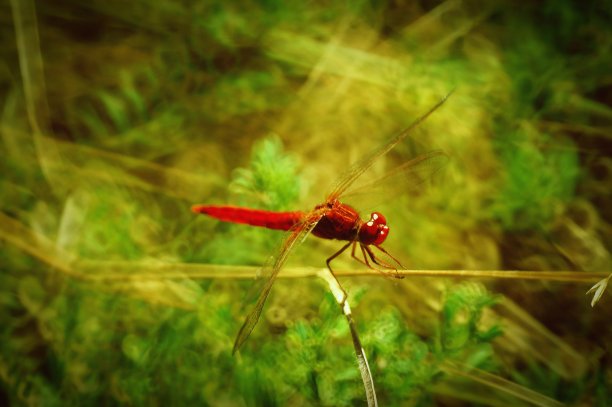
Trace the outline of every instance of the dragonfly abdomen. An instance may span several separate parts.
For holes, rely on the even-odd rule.
[[[304,213],[299,211],[289,212],[277,212],[255,209],[232,206],[214,205],[193,205],[192,211],[210,216],[222,221],[235,223],[246,224],[254,226],[265,227],[271,229],[288,231],[303,219]]]

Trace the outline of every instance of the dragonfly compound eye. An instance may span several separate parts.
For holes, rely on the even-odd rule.
[[[385,225],[378,225],[378,229],[376,238],[373,243],[373,244],[377,246],[383,243],[387,237],[389,232],[389,227]]]
[[[390,229],[386,225],[386,220],[383,215],[376,212],[372,214],[372,215],[370,220],[362,225],[359,231],[359,238],[360,242],[367,245],[371,244],[378,245],[382,244],[388,235]]]
[[[377,212],[373,212],[371,215],[371,217],[370,221],[373,222],[374,222],[375,225],[386,225],[386,218],[381,213]]]

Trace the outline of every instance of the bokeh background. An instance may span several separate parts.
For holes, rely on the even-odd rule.
[[[610,296],[607,292],[593,308],[585,291],[610,272],[612,164],[612,5],[605,1],[357,1],[353,2],[211,1],[53,1],[14,0],[1,5],[0,90],[0,405],[365,405],[364,393],[346,324],[324,281],[311,277],[340,244],[311,238],[295,250],[274,289],[258,326],[238,356],[231,357],[232,344],[245,312],[241,305],[258,269],[275,250],[283,233],[217,222],[191,213],[193,203],[229,203],[276,210],[307,210],[322,200],[341,172],[454,90],[448,101],[405,141],[375,164],[361,179],[369,182],[420,153],[442,148],[450,158],[417,192],[400,183],[351,202],[366,215],[374,208],[386,214],[392,231],[385,247],[411,269],[458,270],[456,277],[342,277],[371,367],[381,405],[609,405],[612,395]],[[459,277],[461,270],[527,270],[531,280]],[[334,263],[338,269],[361,270],[347,253]],[[551,271],[569,271],[566,282],[550,281]]]

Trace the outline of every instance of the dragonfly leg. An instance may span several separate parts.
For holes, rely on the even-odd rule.
[[[354,241],[353,244],[351,255],[354,259],[370,268],[370,269],[375,270],[370,264],[366,256],[366,254],[361,244],[360,247],[363,256],[363,260],[355,255],[355,251],[357,243],[357,241]]]
[[[353,246],[351,256],[356,260],[365,265],[370,269],[378,272],[382,274],[387,278],[390,278],[390,273],[386,271],[372,266],[368,260],[368,257],[372,258],[373,261],[378,265],[384,268],[391,269],[396,269],[389,264],[383,264],[371,253],[367,253],[364,245],[360,244],[360,249],[362,253],[363,259],[362,259],[355,255],[356,241]],[[401,278],[403,277],[398,277],[397,273],[393,273],[392,277],[397,278]]]
[[[392,270],[395,270],[394,277],[400,279],[404,278],[397,272],[397,267],[378,258],[376,256],[370,247],[362,244],[361,247],[367,254],[370,258],[372,262],[381,267]],[[387,255],[401,268],[403,267],[399,261],[385,250],[381,247],[375,246],[377,248],[381,251]],[[381,270],[377,270],[383,273],[385,274],[389,274]],[[365,259],[365,253],[364,256]]]
[[[375,246],[376,248],[391,258],[400,268],[405,269],[405,268],[399,261],[399,260],[392,255],[382,247],[380,246]]]
[[[371,251],[366,251],[367,246],[363,245],[360,245],[360,249],[361,249],[364,261],[361,261],[365,264],[371,269],[380,273],[386,278],[390,278],[390,273],[385,270],[378,268],[372,266],[368,260],[369,256],[375,264],[388,269],[396,269],[390,265],[385,264],[381,264],[377,258],[376,258]],[[391,276],[397,278],[397,272]]]

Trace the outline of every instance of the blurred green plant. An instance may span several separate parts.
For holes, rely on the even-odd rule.
[[[300,196],[301,183],[296,171],[296,158],[284,153],[282,143],[278,136],[273,135],[256,143],[253,148],[249,168],[239,168],[234,171],[230,185],[229,190],[238,195],[239,205],[252,205],[269,210],[294,210]]]
[[[495,304],[497,298],[487,292],[483,285],[472,283],[464,283],[450,289],[446,296],[442,311],[442,316],[438,341],[440,356],[447,356],[456,353],[460,354],[462,350],[469,346],[471,342],[475,343],[482,342],[489,342],[502,333],[499,326],[493,326],[485,330],[481,330],[480,321],[483,310]]]
[[[611,37],[609,8],[602,2],[547,1],[520,5],[500,0],[476,8],[466,2],[354,2],[343,4],[267,2],[182,4],[173,2],[12,1],[35,14],[22,27],[10,12],[1,14],[0,32],[5,39],[0,67],[0,157],[2,215],[22,226],[19,230],[3,218],[0,228],[0,405],[164,405],[351,405],[363,402],[363,391],[345,323],[331,294],[291,319],[287,314],[259,327],[238,358],[231,357],[231,345],[240,321],[238,303],[250,284],[214,278],[203,281],[132,278],[130,264],[146,269],[146,262],[260,265],[275,248],[277,232],[195,218],[188,209],[195,199],[226,200],[228,169],[242,164],[241,149],[272,129],[291,137],[312,164],[313,179],[328,179],[374,142],[373,136],[404,123],[407,115],[458,86],[444,113],[428,119],[426,134],[453,157],[453,165],[435,206],[411,214],[409,244],[424,268],[440,265],[463,269],[482,265],[470,255],[485,248],[493,264],[508,265],[519,254],[502,249],[514,231],[529,232],[550,224],[576,195],[588,202],[594,211],[591,237],[606,254],[609,249],[609,187],[583,168],[593,166],[593,155],[609,151]],[[374,288],[350,298],[353,305],[361,304],[358,321],[382,405],[452,405],[451,397],[437,398],[436,385],[445,380],[444,362],[496,372],[564,402],[605,405],[610,397],[608,349],[607,299],[603,296],[593,314],[583,307],[584,289],[532,284],[505,286],[508,295],[520,298],[524,313],[565,332],[559,349],[588,364],[588,371],[563,379],[530,352],[517,359],[496,327],[485,324],[495,297],[477,285],[461,284],[448,289],[438,313],[418,307],[438,300],[417,301],[385,288],[384,305],[396,300],[432,329],[426,333],[391,306],[367,308]],[[283,152],[279,138],[271,137],[255,144],[249,165],[233,173],[229,202],[275,210],[296,208],[301,190],[295,160]],[[81,262],[101,262],[103,280],[73,278],[53,262],[58,258],[76,273]],[[49,125],[40,148],[26,119],[48,104]],[[520,239],[529,254],[536,254],[544,270],[557,263],[538,239]],[[305,280],[296,283],[299,300],[322,294]],[[44,80],[23,83],[38,59],[44,62]],[[546,334],[527,330],[522,336],[534,344]],[[47,95],[48,100],[25,101],[27,93]],[[40,49],[26,45],[25,40],[40,39]],[[571,304],[571,318],[557,311]],[[475,402],[454,394],[456,404]],[[123,261],[122,276],[111,263]],[[419,244],[429,234],[435,244]],[[393,152],[398,161],[406,147]],[[393,236],[407,236],[397,226]]]
[[[228,189],[234,194],[230,204],[234,204],[271,210],[284,210],[295,209],[300,193],[300,179],[296,173],[296,162],[293,157],[284,153],[280,139],[274,135],[254,144],[248,168],[235,169]],[[241,225],[225,224],[211,220],[207,220],[207,224],[216,223],[216,232],[214,238],[210,239],[210,232],[203,232],[207,239],[202,239],[202,249],[206,254],[208,261],[217,264],[248,264],[260,265],[265,262],[265,256],[269,256],[276,249],[283,234],[278,232]]]
[[[501,186],[492,203],[491,208],[492,213],[507,230],[520,230],[544,228],[574,196],[580,172],[577,152],[571,143],[555,140],[555,147],[551,147],[550,136],[525,130],[516,130],[505,134],[498,134],[495,143],[503,169],[501,180]]]
[[[464,363],[474,367],[491,368],[492,349],[489,343],[502,332],[497,324],[482,331],[480,314],[495,303],[495,298],[478,284],[463,284],[449,289],[445,299],[443,309],[440,314],[441,327],[439,335],[431,342],[416,334],[402,322],[401,314],[389,307],[379,312],[366,324],[359,324],[364,346],[370,351],[370,364],[381,403],[392,405],[408,400],[415,404],[426,403],[429,399],[428,388],[433,382],[444,379],[442,364],[451,360]],[[296,321],[289,324],[286,332],[280,336],[265,339],[267,343],[256,345],[247,343],[248,353],[243,354],[243,366],[250,373],[243,386],[260,386],[261,378],[255,380],[253,375],[265,373],[267,382],[273,383],[274,397],[278,405],[285,405],[300,399],[307,404],[349,406],[363,401],[363,392],[347,325],[332,295],[327,292],[315,317],[307,321]],[[368,293],[360,292],[350,302],[358,306],[358,298]],[[267,397],[271,397],[271,386],[267,384]],[[263,398],[253,402],[257,404],[268,399]],[[299,396],[294,392],[300,388]]]

